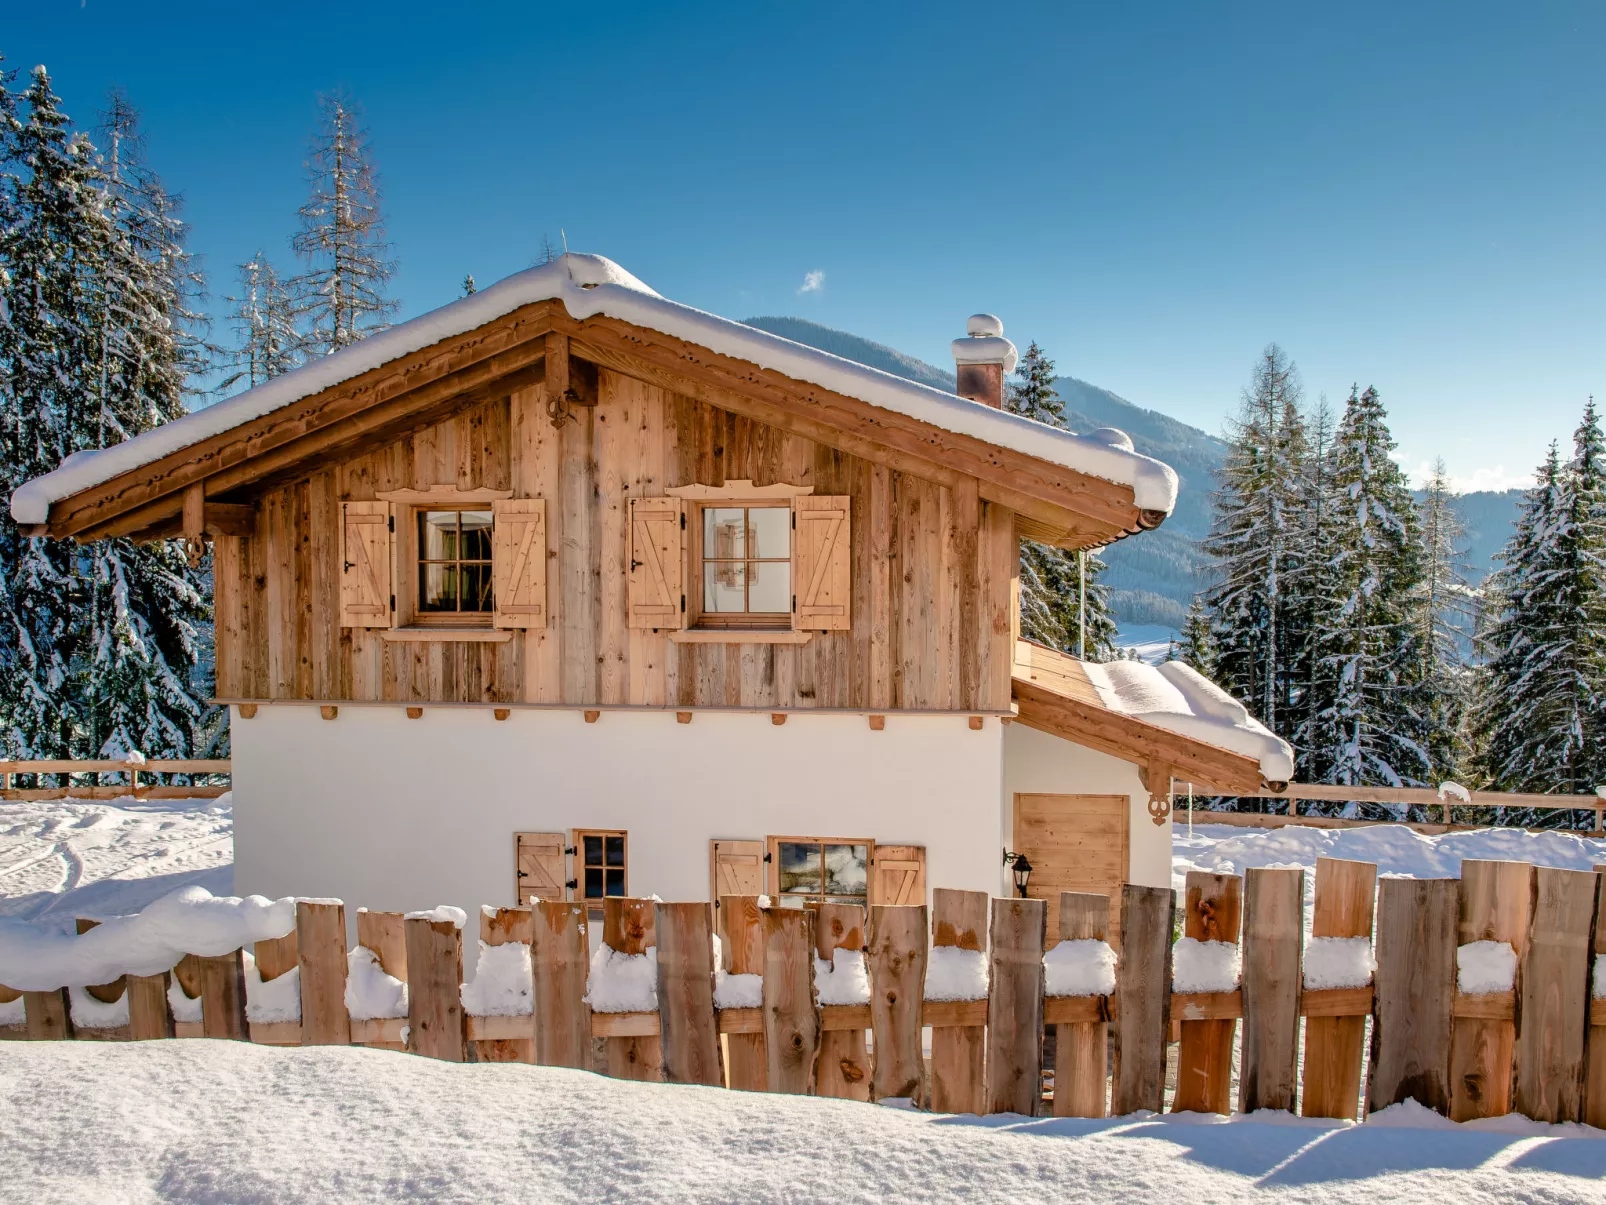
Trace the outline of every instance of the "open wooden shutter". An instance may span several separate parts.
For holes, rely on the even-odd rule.
[[[390,504],[380,501],[349,501],[342,504],[342,573],[340,581],[340,622],[342,627],[363,628],[386,628],[392,625],[393,605]]]
[[[898,846],[877,844],[873,850],[873,863],[869,887],[869,904],[874,905],[920,905],[926,903],[926,850],[924,846]]]
[[[678,629],[684,626],[683,537],[684,532],[683,503],[679,498],[642,498],[629,501],[630,515],[628,597],[628,626],[632,628]]]
[[[547,549],[545,527],[545,499],[499,499],[493,503],[493,538],[494,626],[498,628],[542,628],[547,626],[546,589]]]
[[[759,895],[765,892],[764,860],[765,842],[758,840],[714,840],[710,842],[711,858],[711,886],[712,898],[716,905],[724,895]]]
[[[566,868],[564,835],[560,833],[522,833],[516,833],[516,901],[518,906],[528,906],[532,900],[562,901],[565,897]]]
[[[792,557],[794,601],[794,627],[799,630],[844,630],[851,627],[850,595],[851,581],[850,497],[844,496],[803,496],[793,499],[794,526]]]

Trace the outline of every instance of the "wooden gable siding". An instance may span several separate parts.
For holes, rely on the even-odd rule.
[[[597,407],[573,407],[576,419],[552,428],[544,384],[469,409],[263,495],[253,537],[216,540],[217,694],[226,698],[803,708],[1001,710],[1009,707],[1016,555],[1015,513],[979,499],[973,481],[940,485],[605,369],[599,374]],[[820,495],[848,495],[852,501],[852,624],[847,630],[818,632],[803,645],[674,643],[668,634],[627,626],[628,502],[683,484],[723,485],[729,480],[810,485]],[[380,630],[340,628],[340,503],[395,489],[493,488],[547,500],[548,624],[500,643],[388,641]]]

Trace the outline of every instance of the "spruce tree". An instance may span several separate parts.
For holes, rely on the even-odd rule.
[[[1435,778],[1455,778],[1462,772],[1464,751],[1463,726],[1469,695],[1469,682],[1462,651],[1470,636],[1471,592],[1461,568],[1464,529],[1454,509],[1446,467],[1442,458],[1436,460],[1418,508],[1423,572],[1418,609],[1419,645],[1424,662],[1420,676],[1422,696],[1418,709],[1427,720],[1427,744]]]
[[[354,343],[385,326],[399,303],[385,295],[395,264],[389,257],[377,174],[372,162],[368,136],[353,102],[342,93],[321,95],[319,124],[308,165],[312,193],[300,210],[301,229],[292,239],[293,250],[307,262],[307,270],[296,278],[294,291],[306,327],[304,345],[309,356],[324,355]]]
[[[1207,678],[1214,679],[1216,671],[1213,635],[1209,617],[1201,597],[1196,594],[1191,602],[1184,622],[1180,641],[1173,642],[1168,660],[1180,660]]]
[[[464,276],[461,286],[465,297],[470,296],[478,291],[478,287],[474,277],[470,272]]]
[[[224,364],[228,372],[218,385],[220,393],[238,384],[251,388],[296,367],[299,340],[291,298],[265,254],[260,251],[238,269],[239,293],[227,298],[232,307],[229,314],[236,336],[235,346],[226,353]]]
[[[1295,751],[1297,777],[1306,781],[1320,781],[1322,758],[1316,749],[1315,719],[1333,700],[1336,683],[1322,659],[1316,633],[1333,624],[1341,601],[1333,586],[1337,570],[1339,521],[1343,508],[1334,483],[1335,418],[1324,394],[1307,418],[1308,448],[1300,483],[1299,514],[1294,555],[1298,567],[1291,580],[1290,621],[1290,652],[1294,659],[1292,712],[1284,729]]]

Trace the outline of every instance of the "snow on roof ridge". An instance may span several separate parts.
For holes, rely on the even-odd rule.
[[[951,431],[1005,447],[1133,489],[1137,507],[1169,514],[1175,505],[1178,481],[1175,471],[1158,460],[965,399],[667,299],[606,257],[571,252],[364,339],[360,342],[115,446],[67,457],[57,469],[19,486],[12,495],[12,515],[19,524],[43,524],[52,503],[282,408],[434,343],[466,333],[529,304],[558,299],[575,320],[604,315],[664,333]]]
[[[1267,782],[1287,782],[1293,779],[1292,747],[1255,720],[1238,700],[1189,667],[1178,662],[1168,662],[1157,667],[1133,660],[1105,663],[1082,662],[1082,666],[1102,703],[1109,709],[1206,743],[1256,760]]]

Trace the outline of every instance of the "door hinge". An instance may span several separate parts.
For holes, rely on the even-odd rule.
[[[686,530],[687,524],[687,519],[683,510],[679,516],[680,528],[682,531]]]
[[[794,592],[792,596],[792,604],[791,609],[794,614],[797,612],[797,597]]]
[[[387,516],[387,529],[390,533],[394,533],[395,529],[394,515]]]
[[[518,878],[523,879],[528,877],[527,873],[522,871],[517,871]]]
[[[564,885],[566,889],[574,890],[578,888],[578,883],[576,879],[567,880]]]
[[[680,597],[680,610],[683,614],[686,609],[686,597],[684,593]]]
[[[794,531],[796,528],[796,522],[797,516],[795,510],[793,510],[790,517],[791,521],[791,527]]]
[[[391,594],[389,600],[389,609],[394,612],[396,608],[396,602],[395,595]]]
[[[563,848],[563,854],[571,856],[577,855],[578,851],[578,846],[572,846]]]
[[[763,862],[767,864],[772,863],[773,858],[771,853],[767,852],[763,855]]]

